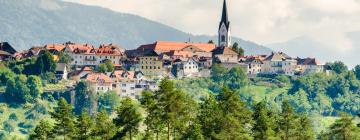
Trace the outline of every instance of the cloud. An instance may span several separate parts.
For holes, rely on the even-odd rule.
[[[339,50],[345,53],[353,50],[354,46],[345,34],[351,31],[360,31],[360,1],[356,0],[262,0],[228,0],[228,5],[233,35],[263,44],[267,44],[275,42],[283,42],[301,36],[309,36],[322,44],[326,44],[324,49],[328,49]],[[189,33],[198,34],[216,34],[222,6],[222,1],[218,0],[65,0],[68,1],[81,3],[83,4],[96,5],[109,8],[116,11],[135,14],[169,25]]]

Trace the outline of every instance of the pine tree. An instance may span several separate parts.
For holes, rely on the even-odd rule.
[[[214,96],[211,95],[203,101],[200,105],[200,109],[198,117],[199,122],[201,125],[201,129],[205,138],[208,139],[215,139],[215,134],[219,133],[220,129],[221,131],[220,124],[220,119],[222,118],[222,114],[223,114],[217,101]]]
[[[55,111],[51,113],[51,117],[56,121],[54,128],[55,134],[59,135],[57,136],[62,136],[64,140],[67,139],[72,139],[74,136],[76,131],[75,122],[75,115],[74,117],[72,106],[69,104],[67,102],[64,98],[61,98],[59,101],[58,106],[56,109],[55,107]]]
[[[295,135],[297,135],[296,128],[297,130],[297,116],[292,107],[290,103],[286,100],[282,102],[282,111],[280,114],[280,116],[278,124],[279,126],[281,139],[286,140],[290,140],[295,138]]]
[[[117,114],[117,118],[114,119],[114,121],[117,127],[122,128],[121,133],[122,134],[127,134],[129,135],[129,139],[132,140],[132,137],[138,133],[139,129],[140,123],[142,120],[143,119],[141,114],[139,111],[139,107],[129,98],[127,98],[121,101],[121,106],[116,110]],[[120,137],[122,135],[116,135]]]
[[[251,119],[252,114],[251,110],[246,107],[245,103],[241,101],[240,96],[234,91],[224,88],[220,94],[219,94],[218,98],[221,110],[222,110],[223,116],[220,121],[220,133],[218,134],[218,138],[233,139],[251,139],[251,137],[247,128],[246,127],[252,124],[252,117]]]
[[[331,139],[344,140],[351,140],[360,139],[360,132],[359,130],[355,125],[353,121],[354,119],[355,118],[350,115],[343,113],[342,112],[340,120],[339,118],[336,122],[330,126],[329,134],[328,134]]]
[[[144,121],[144,122],[148,128],[146,129],[148,137],[155,134],[155,136],[156,140],[160,139],[159,138],[160,133],[162,132],[162,128],[164,127],[164,123],[162,122],[161,117],[162,110],[161,110],[159,105],[158,104],[157,96],[152,92],[150,91],[144,91],[142,94],[141,105],[146,109],[147,115]]]
[[[109,140],[110,139],[114,136],[116,132],[116,128],[112,121],[109,117],[106,111],[107,110],[103,110],[98,113],[97,113],[95,121],[95,128],[92,135],[96,137],[97,138],[105,140]]]
[[[94,123],[90,115],[87,111],[83,111],[79,116],[77,120],[75,125],[76,125],[77,130],[76,135],[76,139],[81,140],[85,140],[89,139],[94,128]]]
[[[299,134],[299,138],[297,139],[302,140],[314,140],[315,138],[315,136],[313,126],[311,121],[308,117],[307,114],[302,114],[299,119],[299,123],[297,133]]]
[[[253,118],[255,122],[255,123],[252,130],[254,134],[254,139],[257,140],[270,140],[279,139],[278,137],[277,139],[275,132],[275,128],[276,122],[274,117],[273,112],[267,109],[266,104],[263,100],[262,102],[260,102],[254,106],[254,111]]]
[[[53,138],[54,138],[53,130],[53,126],[49,122],[45,120],[41,120],[39,124],[37,125],[32,134],[30,134],[29,139],[32,140],[47,140]]]

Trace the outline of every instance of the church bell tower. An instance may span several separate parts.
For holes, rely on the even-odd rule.
[[[221,20],[219,25],[218,34],[218,47],[230,47],[231,45],[231,38],[230,27],[230,23],[228,18],[227,5],[226,0],[224,0],[223,5]]]

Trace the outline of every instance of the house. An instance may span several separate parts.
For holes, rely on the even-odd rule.
[[[102,93],[106,92],[111,91],[113,90],[112,85],[113,84],[112,79],[108,76],[102,73],[90,73],[88,74],[87,74],[83,77],[81,79],[89,83],[92,90],[93,91],[96,93]]]
[[[8,43],[6,42],[0,42],[0,61],[2,61],[6,60],[11,59],[14,54],[18,52]]]
[[[296,73],[295,72],[297,65],[297,61],[289,56],[282,52],[272,52],[267,58],[263,60],[263,62],[262,73],[267,74],[283,74],[287,75],[292,76]]]
[[[93,70],[89,67],[85,66],[80,69],[76,69],[78,70],[73,71],[69,74],[71,79],[77,81],[78,81],[82,78],[80,77],[83,77],[88,74],[93,72]]]
[[[324,64],[321,64],[320,61],[315,58],[307,58],[301,59],[303,58],[298,58],[296,59],[297,61],[297,73],[298,71],[300,75],[302,75],[312,73],[317,73],[324,72]]]
[[[248,65],[247,72],[250,75],[256,75],[262,72],[262,70],[263,62],[257,57],[247,57],[249,58],[242,59],[241,58],[240,63]]]
[[[174,63],[172,69],[172,73],[175,77],[179,78],[190,77],[197,77],[199,73],[199,65],[195,60],[194,58],[189,58],[185,61],[181,61],[183,60],[177,59]]]
[[[58,80],[60,80],[65,79],[65,81],[68,77],[68,71],[69,71],[66,64],[64,63],[58,63],[56,64],[56,68],[55,75]]]
[[[95,48],[94,46],[87,44],[77,44],[69,42],[65,44],[65,47],[64,52],[68,54],[69,54],[72,59],[71,65],[80,66],[78,67],[87,66],[97,66],[101,63],[105,62],[106,61],[110,61],[116,66],[121,66],[121,59],[126,56],[124,54],[124,49],[123,49],[116,45],[112,44],[106,44],[108,45],[102,44],[99,48]]]
[[[44,46],[45,50],[47,50],[54,55],[57,55],[65,49],[65,45],[63,44],[47,44]]]
[[[147,77],[154,78],[158,77],[162,77],[165,73],[166,72],[166,68],[163,66],[165,65],[163,61],[159,58],[159,56],[156,52],[152,50],[148,50],[142,55],[144,56],[139,57],[139,63],[140,71]]]
[[[228,47],[219,47],[215,48],[212,52],[213,60],[213,62],[220,63],[238,63],[239,57],[238,53],[237,53],[230,48]]]

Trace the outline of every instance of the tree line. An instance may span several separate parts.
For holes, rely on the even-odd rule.
[[[239,93],[226,87],[222,89],[218,95],[211,95],[197,102],[191,98],[188,94],[176,89],[173,82],[165,78],[160,84],[159,90],[154,92],[148,91],[143,92],[143,96],[139,103],[136,101],[128,98],[120,101],[120,105],[114,110],[114,114],[105,110],[92,114],[85,110],[81,114],[76,115],[73,107],[67,103],[65,99],[60,99],[57,108],[50,114],[55,122],[54,124],[44,120],[39,123],[30,137],[32,139],[50,139],[54,138],[73,139],[181,139],[249,139],[290,140],[294,139],[305,140],[309,140],[318,138],[325,139],[348,139],[359,138],[358,134],[359,130],[353,122],[354,117],[345,116],[330,127],[328,131],[317,137],[314,132],[311,120],[306,114],[297,113],[288,101],[283,101],[281,111],[277,111],[272,109],[263,101],[250,106],[241,100]]]

